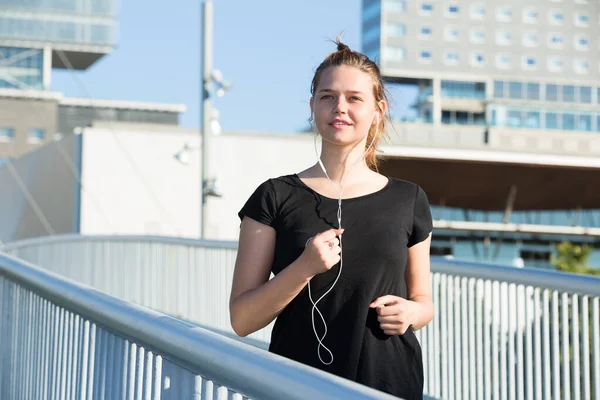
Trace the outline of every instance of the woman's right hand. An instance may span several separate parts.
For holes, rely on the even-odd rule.
[[[344,229],[331,229],[318,234],[309,240],[303,252],[300,257],[305,273],[311,278],[314,276],[329,270],[340,261],[341,248],[337,237],[342,235]]]

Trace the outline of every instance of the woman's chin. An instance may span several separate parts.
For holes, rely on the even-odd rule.
[[[349,145],[361,140],[362,138],[354,130],[350,129],[330,129],[321,133],[321,135],[323,140],[329,142],[342,145],[347,144]]]

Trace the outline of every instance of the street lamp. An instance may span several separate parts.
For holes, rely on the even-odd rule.
[[[208,214],[208,209],[207,198],[210,196],[221,195],[220,191],[215,189],[215,178],[212,173],[209,157],[211,153],[211,136],[220,134],[221,128],[218,119],[218,111],[212,107],[210,100],[212,90],[217,97],[223,96],[230,89],[231,84],[223,79],[223,74],[218,70],[213,69],[212,63],[213,57],[213,5],[212,0],[204,0],[202,4],[202,31],[203,37],[201,55],[201,103],[202,107],[201,134],[201,154],[202,158],[201,169],[201,183],[200,187],[201,195],[200,218],[200,238],[206,239],[206,218]]]

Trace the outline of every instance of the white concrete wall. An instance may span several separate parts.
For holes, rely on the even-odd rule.
[[[238,240],[240,222],[237,213],[260,183],[270,178],[302,171],[316,162],[312,133],[277,135],[224,134],[214,138],[212,147],[214,151],[210,165],[217,178],[217,183],[223,195],[221,198],[211,197],[207,198],[207,238],[212,239]]]
[[[82,178],[85,188],[81,195],[81,213],[80,234],[129,234],[198,237],[200,229],[199,221],[200,175],[198,151],[200,138],[198,134],[175,127],[139,127],[116,124],[112,126],[91,127],[84,129],[82,149]],[[186,156],[190,164],[183,164],[174,157],[187,143],[191,148]]]

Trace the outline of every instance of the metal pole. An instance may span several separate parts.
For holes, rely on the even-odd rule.
[[[209,88],[211,83],[212,65],[213,20],[213,7],[212,0],[205,0],[202,4],[202,31],[203,39],[201,55],[202,80],[201,95],[202,112],[201,129],[201,176],[200,189],[201,193],[200,226],[200,238],[205,239],[206,235],[207,201],[205,189],[207,181],[210,176],[209,156],[210,150],[210,125],[211,109]]]

